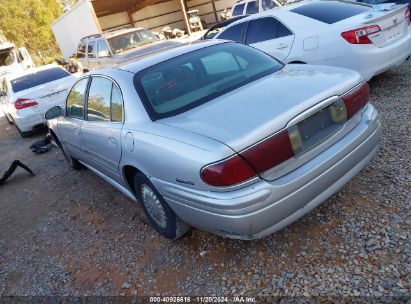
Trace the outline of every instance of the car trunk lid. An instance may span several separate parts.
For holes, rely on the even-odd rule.
[[[396,5],[391,3],[374,6],[374,9],[361,16],[361,22],[363,26],[378,26],[381,30],[367,36],[375,46],[382,48],[390,45],[401,39],[408,34],[408,23],[406,19],[406,15],[407,5]]]
[[[68,88],[74,83],[74,78],[70,76],[47,83],[22,91],[15,93],[16,99],[25,99],[37,102],[37,105],[30,108],[35,111],[41,113],[45,112],[52,107],[57,105],[62,106],[65,104],[65,100],[68,92]]]
[[[287,127],[290,121],[312,108],[316,110],[312,114],[317,113],[316,106],[321,102],[343,94],[361,82],[361,78],[358,73],[342,69],[336,69],[325,67],[313,67],[302,65],[291,65],[278,72],[242,87],[189,111],[176,116],[156,121],[163,124],[193,132],[219,141],[229,146],[236,152],[240,152]],[[320,134],[321,125],[326,119],[323,114],[317,114],[316,118],[305,121],[301,127],[305,136],[312,138]],[[316,144],[322,141],[317,138]],[[328,137],[328,133],[321,136]]]

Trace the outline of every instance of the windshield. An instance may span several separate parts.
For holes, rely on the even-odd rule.
[[[11,84],[14,92],[19,92],[31,88],[60,79],[71,76],[66,70],[58,67],[48,69],[39,71],[11,80]]]
[[[179,114],[198,106],[255,80],[280,70],[283,65],[273,58],[253,48],[244,45],[233,43],[225,43],[200,49],[160,63],[138,73],[134,79],[135,85],[149,115],[154,120]]]
[[[114,54],[119,53],[135,48],[139,46],[159,40],[153,33],[144,29],[139,30],[131,32],[110,38],[109,37],[108,42]]]
[[[15,58],[14,53],[12,49],[10,49],[6,51],[1,51],[0,54],[0,67],[4,66],[8,66],[13,64],[14,62],[15,64]]]

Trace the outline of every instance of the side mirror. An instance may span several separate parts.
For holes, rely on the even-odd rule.
[[[6,97],[7,95],[7,93],[6,92],[2,90],[1,92],[0,90],[0,97]]]
[[[45,119],[48,120],[54,119],[59,117],[62,116],[63,113],[61,107],[59,106],[55,106],[51,108],[45,113]]]

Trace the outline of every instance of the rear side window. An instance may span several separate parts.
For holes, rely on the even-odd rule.
[[[108,57],[110,55],[109,50],[107,44],[104,40],[99,40],[98,43],[98,56],[101,57]]]
[[[85,58],[86,48],[86,47],[85,43],[81,43],[78,48],[77,54],[77,58]]]
[[[241,42],[242,36],[242,31],[245,23],[241,23],[228,28],[222,32],[218,38],[219,39],[224,39],[233,41],[237,42]]]
[[[88,78],[85,78],[76,83],[71,90],[67,99],[66,111],[67,115],[68,116],[76,118],[83,119],[84,110],[84,106],[86,91],[88,82]]]
[[[276,19],[269,17],[265,18],[262,18],[250,21],[248,26],[246,40],[246,44],[251,44],[260,42],[276,38],[277,31],[279,22]]]
[[[277,7],[277,4],[272,0],[262,0],[262,7],[264,11],[267,10]]]
[[[233,10],[232,15],[233,16],[235,16],[242,15],[244,10],[245,5],[244,3],[242,4],[236,5]]]
[[[14,92],[18,92],[42,85],[46,83],[61,79],[71,75],[65,70],[61,68],[55,67],[57,68],[52,68],[45,70],[43,70],[26,75],[15,79],[11,81],[12,88]]]
[[[278,22],[277,37],[278,38],[289,36],[289,35],[293,35],[293,33],[284,25],[280,22]]]
[[[253,14],[258,13],[258,2],[256,1],[251,1],[253,2],[248,2],[246,10],[246,14]]]
[[[91,121],[110,121],[110,105],[112,86],[112,82],[108,79],[100,77],[93,77],[91,83],[89,91],[88,103],[87,110],[87,119]]]
[[[87,111],[87,119],[90,121],[107,121],[105,122],[113,121],[122,122],[122,115],[123,111],[121,94],[117,86],[109,79],[101,77],[93,77],[90,87],[88,96]]]
[[[358,3],[343,2],[337,1],[317,1],[309,3],[291,10],[293,12],[312,19],[329,24],[332,24],[354,16],[370,10],[371,9],[369,6]]]

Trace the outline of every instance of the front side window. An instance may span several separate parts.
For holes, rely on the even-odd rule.
[[[247,31],[246,40],[246,44],[251,44],[277,38],[276,37],[278,25],[278,21],[270,16],[266,18],[262,18],[250,21]]]
[[[68,95],[66,109],[67,116],[76,118],[83,119],[84,111],[84,105],[86,93],[87,86],[88,82],[88,78],[84,78],[75,84]]]
[[[258,7],[259,9],[258,2],[256,1],[252,1],[247,4],[246,13],[247,14],[253,14],[258,13]]]
[[[96,58],[96,42],[94,41],[90,41],[87,48],[88,58]]]
[[[160,40],[150,31],[143,29],[141,29],[136,31],[130,32],[117,36],[108,39],[108,42],[113,53],[120,53],[140,46]]]
[[[236,43],[225,43],[197,50],[155,65],[136,74],[134,81],[137,90],[150,117],[154,120],[172,116],[182,113],[198,106],[253,81],[277,71],[282,68],[281,64],[271,57],[255,49]]]
[[[245,4],[243,3],[244,4],[239,4],[234,7],[232,14],[232,16],[235,16],[242,15],[244,10]]]
[[[92,121],[103,121],[107,122],[112,121],[121,122],[123,118],[123,106],[121,94],[119,88],[110,79],[96,76],[92,78],[91,84],[89,90],[87,108],[87,120]]]
[[[110,55],[109,50],[107,44],[104,40],[99,40],[98,43],[98,57],[108,57]]]
[[[238,24],[228,28],[221,33],[218,37],[218,39],[224,39],[233,41],[237,42],[241,42],[243,29],[245,23],[242,23]]]

